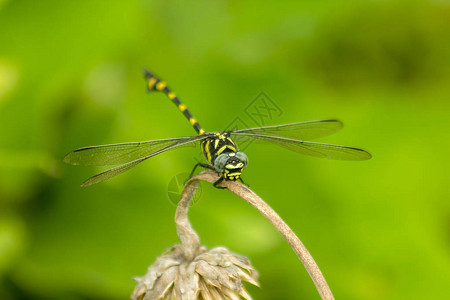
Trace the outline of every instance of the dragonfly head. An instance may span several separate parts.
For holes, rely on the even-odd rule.
[[[245,153],[239,151],[236,152],[229,152],[220,154],[216,159],[214,163],[214,167],[217,172],[222,173],[225,179],[234,181],[239,179],[243,169],[248,165],[248,159]]]

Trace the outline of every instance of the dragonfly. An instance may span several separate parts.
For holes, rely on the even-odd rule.
[[[241,176],[243,169],[248,166],[248,156],[238,148],[238,143],[251,141],[275,144],[292,151],[311,156],[338,160],[361,161],[371,159],[371,154],[361,148],[308,141],[330,135],[342,129],[343,123],[336,119],[326,119],[298,122],[280,125],[265,126],[225,131],[209,132],[205,131],[178,97],[167,85],[167,84],[148,70],[144,68],[144,76],[147,86],[147,92],[159,91],[165,93],[168,97],[178,108],[186,118],[197,133],[197,136],[188,136],[137,142],[92,146],[80,148],[69,153],[63,158],[67,164],[86,166],[116,166],[89,178],[80,185],[83,187],[90,186],[114,177],[134,167],[150,158],[170,150],[199,144],[207,163],[197,163],[190,174],[191,178],[198,166],[216,171],[220,176],[212,185],[217,188],[225,188],[219,185],[224,180],[234,181],[238,180],[245,184]]]

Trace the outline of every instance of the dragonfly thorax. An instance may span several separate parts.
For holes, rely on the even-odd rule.
[[[245,153],[240,151],[235,152],[229,152],[223,153],[218,156],[214,162],[214,167],[216,171],[223,174],[224,179],[231,180],[233,181],[239,179],[243,169],[248,165],[248,159]]]

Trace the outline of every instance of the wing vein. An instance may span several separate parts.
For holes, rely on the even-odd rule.
[[[251,137],[257,140],[270,142],[288,149],[292,151],[312,156],[321,157],[325,157],[329,159],[346,160],[366,160],[371,158],[371,154],[362,149],[353,147],[323,143],[314,142],[298,140],[290,138],[260,134],[250,133],[234,133],[244,137]]]
[[[124,164],[97,174],[91,177],[81,184],[82,187],[93,185],[118,175],[126,171],[149,158],[157,155],[164,152],[189,143],[198,141],[203,139],[208,136],[197,136],[188,139],[173,143],[169,145],[164,148],[147,155],[147,156],[142,157]]]

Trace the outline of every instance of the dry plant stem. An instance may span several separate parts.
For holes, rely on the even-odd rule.
[[[184,188],[179,202],[177,208],[175,216],[175,221],[177,229],[177,233],[180,239],[184,253],[185,261],[192,261],[196,255],[200,247],[200,240],[198,235],[192,227],[188,219],[188,211],[191,200],[194,194],[198,187],[199,183],[198,179],[195,180],[193,176],[193,178],[187,182]]]
[[[217,299],[243,299],[252,300],[243,283],[247,282],[257,286],[258,273],[247,258],[237,254],[232,253],[224,247],[217,247],[208,250],[205,246],[200,245],[199,237],[192,227],[188,219],[188,210],[191,199],[198,187],[199,178],[188,181],[184,188],[176,210],[175,221],[181,244],[174,245],[165,251],[148,269],[144,276],[135,278],[137,284],[131,296],[133,300],[169,299],[173,300],[190,299],[206,299],[210,300]]]
[[[246,201],[260,212],[264,217],[268,219],[283,236],[302,262],[313,281],[322,299],[327,300],[335,299],[329,287],[318,266],[309,252],[297,236],[273,209],[256,194],[246,186],[236,181],[223,181],[221,185]],[[198,185],[198,180],[204,180],[213,183],[219,178],[218,174],[212,171],[208,170],[194,176],[187,182],[182,194],[177,210],[175,219],[179,236],[184,247],[187,246],[185,252],[186,257],[192,257],[200,245],[198,236],[190,225],[187,216],[187,210],[191,199]],[[186,228],[181,230],[182,225]]]

